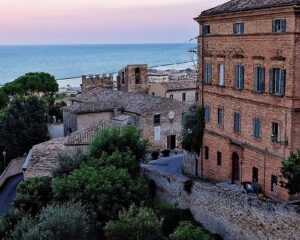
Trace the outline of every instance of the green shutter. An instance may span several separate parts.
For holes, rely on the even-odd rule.
[[[244,87],[244,66],[241,65],[240,68],[241,79],[239,80],[241,81],[240,84],[240,88],[243,89]]]
[[[284,69],[280,69],[280,85],[279,94],[280,96],[284,96],[285,94],[285,84],[286,74],[286,70]]]
[[[241,23],[241,34],[245,33],[244,32],[244,23]]]
[[[285,32],[286,30],[286,19],[282,19],[281,22],[282,20],[282,27],[281,32]]]
[[[276,32],[276,20],[272,20],[272,32]]]
[[[269,88],[270,94],[274,94],[274,90],[273,92],[274,86],[274,69],[272,68],[271,67],[270,72],[269,84],[270,90]]]
[[[260,79],[261,77],[260,82],[260,88],[261,92],[265,92],[265,69],[266,68],[262,67],[260,69]]]
[[[238,83],[239,79],[238,80],[239,77],[239,70],[238,65],[235,65],[235,88],[239,88],[239,81]]]
[[[259,81],[258,77],[259,79],[258,73],[259,75],[259,67],[255,67],[254,70],[254,91],[257,92],[259,91],[258,82],[259,84],[258,79]]]

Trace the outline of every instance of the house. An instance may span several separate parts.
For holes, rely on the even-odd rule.
[[[203,83],[203,89],[200,85],[200,92],[203,92],[205,112],[206,127],[198,172],[202,177],[219,181],[227,181],[231,183],[258,182],[267,196],[284,200],[291,199],[283,185],[285,183],[280,170],[282,160],[286,159],[292,151],[300,148],[300,16],[300,1],[290,0],[233,0],[214,8],[204,11],[195,19],[199,24],[200,28],[199,45],[199,55],[200,79]]]
[[[149,95],[156,96],[171,98],[176,100],[193,104],[194,103],[199,100],[198,99],[198,92],[196,91],[197,87],[197,81],[195,80],[172,80],[172,81],[156,83],[150,83],[149,85],[148,91]]]
[[[107,121],[118,126],[131,125],[137,126],[141,129],[143,137],[149,142],[151,148],[167,149],[174,149],[180,146],[181,139],[182,119],[183,113],[188,111],[189,105],[185,103],[169,98],[157,97],[150,96],[146,94],[118,91],[102,88],[96,88],[79,96],[70,99],[72,103],[71,105],[63,108],[64,126],[64,132],[66,136],[71,133],[87,128],[96,122],[103,121]]]

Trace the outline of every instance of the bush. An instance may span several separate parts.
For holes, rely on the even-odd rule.
[[[115,127],[102,130],[92,143],[90,147],[91,156],[97,159],[101,158],[104,153],[110,155],[118,151],[122,153],[126,153],[129,152],[133,153],[137,160],[145,159],[147,148],[146,142],[142,138],[140,131],[136,128],[132,126],[127,126],[122,128]]]
[[[156,215],[154,211],[148,208],[142,207],[137,209],[135,206],[131,206],[128,211],[124,211],[119,214],[119,219],[115,221],[108,222],[105,228],[106,235],[109,240],[159,240],[163,239],[161,228],[161,222]]]
[[[99,169],[110,166],[114,166],[117,168],[122,168],[128,170],[128,171],[131,175],[131,176],[135,177],[139,176],[140,171],[140,167],[139,163],[134,156],[130,153],[127,153],[115,152],[110,155],[105,154],[98,160],[94,160],[89,162],[88,165],[91,166],[96,167],[94,168]]]
[[[14,202],[14,206],[18,209],[22,210],[24,212],[33,216],[40,212],[46,205],[52,201],[53,197],[53,193],[51,185],[52,183],[52,178],[48,177],[42,177],[38,178],[33,178],[22,182],[18,185],[16,198]]]
[[[194,185],[194,181],[190,179],[188,181],[187,179],[184,183],[184,189],[187,193],[191,194],[193,185]]]
[[[193,225],[189,222],[183,221],[185,222],[181,222],[179,226],[175,231],[174,233],[170,235],[170,240],[209,240],[211,239],[210,235],[206,234],[202,229]]]
[[[24,215],[20,210],[16,209],[13,210],[8,212],[3,216],[3,217],[0,223],[0,239],[9,239],[11,235],[11,234],[15,227],[22,219]]]
[[[87,156],[80,151],[77,151],[75,154],[71,155],[65,155],[67,154],[62,155],[58,155],[58,158],[57,156],[56,160],[58,164],[57,166],[53,171],[53,176],[56,177],[63,177],[70,174],[70,173],[79,168],[82,163],[87,161]]]
[[[167,149],[166,149],[162,151],[163,157],[169,157],[171,151]]]
[[[137,204],[141,202],[149,199],[149,195],[148,188],[145,182],[139,179],[133,179],[125,169],[118,169],[115,167],[106,167],[99,170],[87,165],[82,165],[80,169],[76,170],[66,177],[65,178],[56,180],[53,184],[53,189],[56,200],[62,202],[71,200],[85,204],[89,213],[93,219],[96,228],[101,229],[108,220],[115,219],[118,215],[119,211],[124,208],[128,208],[133,202]]]
[[[159,152],[155,151],[151,153],[152,160],[157,160],[160,154]]]
[[[49,240],[56,239],[56,240],[79,239],[83,239],[87,236],[88,230],[88,224],[87,222],[88,218],[84,208],[80,204],[71,202],[60,205],[49,206],[42,211],[38,218],[37,222],[28,217],[23,218],[21,222],[17,225],[12,235],[14,240],[38,240],[42,239]]]
[[[155,210],[156,208],[159,214],[159,215],[163,220],[162,225],[162,229],[164,236],[169,236],[179,225],[181,221],[193,221],[193,218],[191,213],[189,209],[180,209],[171,205],[164,203],[156,203],[155,206]]]

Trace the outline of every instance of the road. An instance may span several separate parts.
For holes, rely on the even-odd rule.
[[[175,155],[165,158],[161,158],[157,160],[152,161],[145,166],[146,168],[160,171],[161,172],[176,176],[186,178],[183,174],[182,172],[183,160],[183,155]]]
[[[11,205],[16,195],[16,189],[17,185],[21,182],[23,178],[23,174],[19,174],[7,180],[0,191],[0,218],[2,217],[4,213],[8,211],[12,206],[13,205]]]

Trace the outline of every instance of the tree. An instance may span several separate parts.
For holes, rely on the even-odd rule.
[[[27,214],[34,216],[41,211],[43,207],[44,207],[52,201],[53,197],[53,193],[51,184],[52,184],[52,177],[41,177],[39,178],[33,178],[22,182],[18,185],[16,198],[14,202],[14,206]]]
[[[285,188],[287,188],[289,192],[289,194],[296,194],[300,193],[300,149],[295,152],[290,154],[289,158],[286,160],[282,162],[282,164],[281,171],[284,178],[287,179],[287,183],[285,184]]]
[[[188,112],[184,115],[183,122],[183,127],[182,134],[183,138],[182,143],[183,148],[188,151],[192,151],[199,155],[200,150],[202,146],[205,125],[204,114],[204,110],[203,108],[196,105],[192,105],[194,106],[191,106]]]
[[[132,204],[128,211],[124,211],[120,212],[118,220],[114,221],[109,221],[105,228],[105,232],[108,240],[124,240],[122,239],[131,240],[163,240],[163,235],[161,229],[161,221],[156,215],[154,211],[148,208],[142,207],[138,208]]]
[[[90,147],[91,156],[98,159],[105,153],[109,155],[117,151],[125,153],[129,152],[133,153],[137,160],[140,160],[145,158],[147,147],[145,140],[143,140],[140,131],[135,127],[131,126],[127,126],[122,128],[115,127],[102,130],[92,143]]]
[[[17,97],[11,102],[9,106],[4,112],[0,119],[0,147],[7,152],[7,158],[10,159],[22,156],[30,150],[32,146],[45,141],[49,139],[48,134],[48,128],[47,124],[48,120],[47,108],[45,106],[44,102],[33,96],[27,97]]]
[[[146,183],[139,179],[132,179],[127,170],[123,169],[118,169],[115,167],[107,167],[99,169],[83,164],[80,168],[64,178],[54,181],[53,188],[55,200],[62,202],[72,200],[77,202],[81,202],[85,205],[87,205],[87,209],[94,223],[96,228],[102,229],[106,222],[117,217],[120,210],[127,208],[133,203],[137,204],[144,200],[148,200],[148,189]]]
[[[170,235],[170,240],[209,240],[212,238],[207,234],[200,228],[193,225],[190,222],[182,221],[179,226],[175,231],[174,233]]]
[[[87,235],[89,226],[88,225],[88,217],[86,213],[85,209],[82,205],[78,203],[69,202],[61,205],[51,205],[44,209],[38,217],[37,222],[30,217],[24,217],[21,222],[18,223],[12,235],[12,240],[51,240],[55,239],[58,240],[81,239],[85,239]]]

